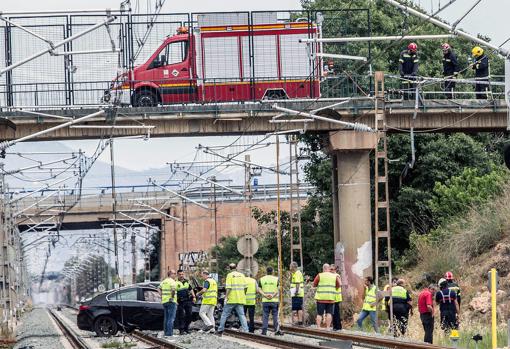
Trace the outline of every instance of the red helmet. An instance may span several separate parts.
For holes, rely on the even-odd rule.
[[[452,47],[447,43],[443,43],[441,46],[442,49],[444,50],[448,50]]]
[[[408,50],[412,52],[416,52],[418,47],[417,48],[417,44],[415,43],[410,43],[407,48],[408,48]]]
[[[449,281],[449,280],[453,280],[454,279],[453,274],[453,273],[449,271],[445,273],[444,278]]]

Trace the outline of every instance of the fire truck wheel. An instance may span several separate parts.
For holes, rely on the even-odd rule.
[[[135,93],[134,103],[136,107],[152,107],[157,106],[157,97],[152,91],[148,90],[140,90],[136,92]]]

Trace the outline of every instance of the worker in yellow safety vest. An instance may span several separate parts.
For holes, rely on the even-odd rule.
[[[173,337],[173,327],[176,313],[177,303],[176,287],[177,287],[176,281],[174,279],[176,275],[175,270],[171,270],[167,272],[167,278],[161,281],[158,290],[161,297],[161,302],[164,308],[164,337]]]
[[[405,283],[403,279],[398,279],[396,285],[392,287],[391,294],[391,304],[393,315],[393,332],[395,337],[401,335],[405,335],[406,331],[407,331],[409,314],[413,315],[412,314],[412,300],[408,291],[403,287]]]
[[[379,301],[378,296],[377,286],[373,283],[373,278],[369,276],[365,278],[365,282],[364,301],[361,313],[359,315],[357,322],[358,327],[361,331],[363,322],[365,318],[369,316],[373,327],[376,333],[380,332],[379,331],[377,319],[377,305]]]
[[[245,315],[248,319],[248,328],[250,333],[254,333],[254,317],[255,313],[256,299],[258,288],[257,280],[251,277],[251,271],[248,271],[244,274],[248,275],[245,278],[247,286],[246,291],[246,301],[244,307]]]
[[[273,324],[275,335],[282,335],[282,332],[280,330],[278,318],[279,298],[279,282],[278,277],[274,276],[272,267],[267,267],[266,271],[267,275],[259,279],[259,292],[262,296],[263,316],[262,335],[266,335],[267,331],[269,318],[269,314],[272,313],[273,320]]]
[[[239,319],[243,331],[247,332],[249,331],[244,311],[244,306],[246,302],[246,296],[245,291],[247,287],[245,276],[236,270],[236,264],[232,263],[228,265],[230,272],[227,274],[225,287],[226,291],[225,304],[224,304],[219,326],[216,335],[221,336],[224,330],[226,321],[233,311],[235,311]]]
[[[215,328],[214,310],[217,304],[218,292],[218,288],[216,280],[210,277],[209,271],[202,271],[201,276],[204,281],[202,289],[198,292],[196,296],[202,296],[202,300],[199,312],[199,316],[203,320],[205,327],[201,330],[204,332],[214,332]]]
[[[330,329],[332,318],[333,310],[337,292],[336,290],[341,287],[341,285],[336,275],[330,272],[330,268],[329,264],[323,264],[323,272],[317,275],[314,280],[313,285],[316,289],[315,298],[317,305],[317,314],[316,321],[317,327],[321,326],[323,319],[325,319],[326,328]]]
[[[340,305],[342,301],[342,288],[338,286],[335,290],[335,300],[333,312],[332,322],[334,331],[337,331],[342,329],[341,318],[341,309]],[[330,268],[331,273],[335,274],[340,284],[341,284],[341,280],[339,267],[333,264]]]
[[[292,305],[291,303],[292,315],[292,323],[299,325],[303,325],[303,310],[304,288],[304,280],[302,272],[298,269],[298,265],[295,261],[290,264],[291,278],[290,289],[291,297]]]

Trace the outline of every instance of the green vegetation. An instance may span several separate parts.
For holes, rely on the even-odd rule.
[[[137,344],[133,342],[128,342],[110,341],[112,342],[108,342],[101,345],[102,348],[131,348],[136,347]]]

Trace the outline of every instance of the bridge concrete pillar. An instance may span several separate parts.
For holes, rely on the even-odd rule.
[[[375,134],[362,133],[351,131],[330,132],[329,145],[333,168],[333,204],[335,256],[335,263],[341,266],[343,279],[344,291],[354,299],[358,299],[362,296],[363,288],[363,277],[373,275],[373,254],[371,208],[370,159],[370,152],[374,148],[376,140]]]

